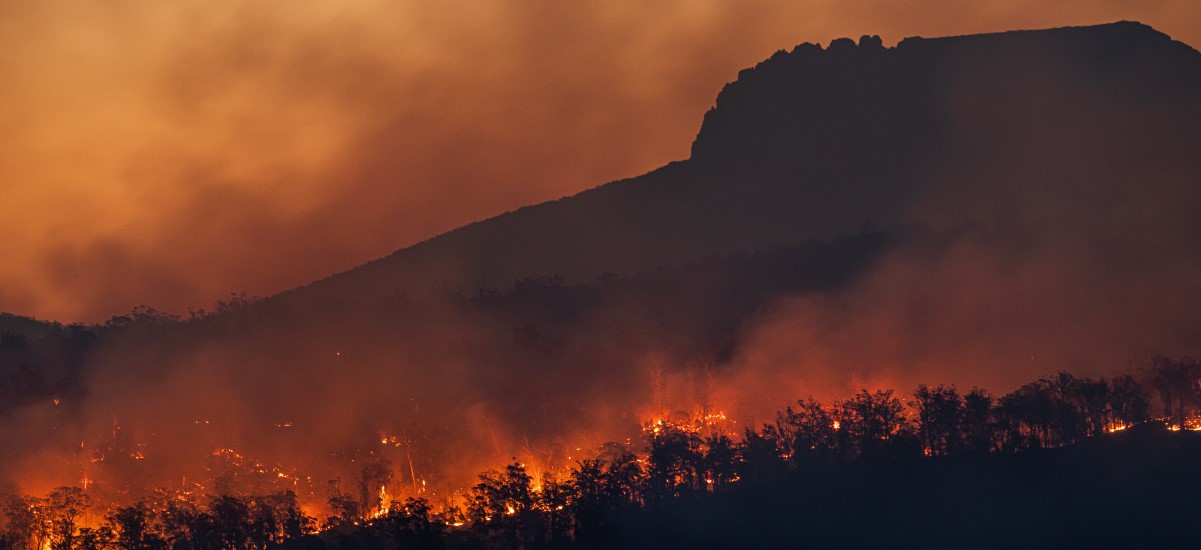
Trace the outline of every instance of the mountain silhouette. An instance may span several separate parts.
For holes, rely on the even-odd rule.
[[[634,178],[613,182],[566,198],[526,207],[454,230],[280,296],[291,303],[369,300],[404,290],[423,292],[431,288],[509,288],[515,280],[532,275],[556,276],[572,282],[716,255],[853,233],[865,224],[981,222],[981,210],[995,214],[987,223],[1012,221],[1030,201],[1053,197],[1051,209],[1079,199],[1096,207],[1098,216],[1130,205],[1125,195],[1150,187],[1142,167],[1161,167],[1156,177],[1173,181],[1158,186],[1176,192],[1181,180],[1201,174],[1198,158],[1201,109],[1201,54],[1141,23],[1123,22],[1097,26],[929,39],[907,38],[889,49],[875,36],[834,40],[827,48],[805,43],[743,71],[722,90],[699,131],[690,157]]]

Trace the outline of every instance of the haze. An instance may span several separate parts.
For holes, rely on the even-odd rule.
[[[345,269],[476,219],[646,171],[685,156],[703,115],[723,83],[734,79],[738,70],[799,42],[878,33],[890,44],[910,35],[936,36],[1134,19],[1192,45],[1201,44],[1201,23],[1192,0],[1139,1],[987,2],[925,0],[902,7],[891,1],[801,2],[690,1],[638,2],[446,2],[264,3],[6,2],[0,5],[0,230],[5,235],[0,274],[0,310],[65,321],[98,321],[142,303],[175,312],[209,303],[234,291],[266,295]]]

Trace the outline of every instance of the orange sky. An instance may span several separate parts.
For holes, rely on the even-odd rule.
[[[690,142],[720,87],[741,69],[800,42],[879,33],[890,45],[910,35],[932,36],[1138,19],[1194,46],[1201,44],[1201,8],[1195,0],[962,1],[958,0],[627,1],[411,2],[397,0],[250,2],[183,0],[170,2],[12,1],[0,2],[0,235],[0,310],[65,321],[98,321],[142,303],[177,312],[238,291],[267,295],[353,266],[475,219],[642,172],[687,155]]]

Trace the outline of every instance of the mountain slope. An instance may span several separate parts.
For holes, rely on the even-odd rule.
[[[515,279],[537,274],[562,276],[569,281],[589,280],[605,272],[624,272],[693,258],[851,233],[864,224],[909,221],[938,224],[1010,222],[1032,208],[1052,217],[1098,193],[1108,197],[1091,205],[1101,217],[1131,205],[1130,195],[1144,192],[1130,180],[1146,166],[1161,166],[1160,179],[1171,179],[1150,192],[1198,197],[1181,181],[1201,174],[1197,156],[1201,110],[1201,54],[1142,24],[1123,22],[1108,25],[932,39],[911,38],[887,49],[875,37],[836,40],[826,49],[808,43],[773,56],[726,86],[705,119],[689,158],[640,176],[474,223],[282,296],[293,303],[372,299],[399,291],[424,292],[435,286],[508,288]]]

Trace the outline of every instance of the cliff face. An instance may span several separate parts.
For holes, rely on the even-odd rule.
[[[876,37],[836,40],[827,48],[805,43],[744,71],[721,92],[693,144],[691,157],[636,178],[614,182],[567,198],[521,209],[464,227],[286,295],[299,299],[368,299],[404,288],[423,291],[435,286],[506,288],[517,278],[540,273],[578,280],[699,257],[849,233],[864,225],[908,221],[936,224],[1026,222],[1025,216],[1058,217],[1083,208],[1102,218],[1132,204],[1153,208],[1156,201],[1201,203],[1192,185],[1201,173],[1196,157],[1201,104],[1201,54],[1142,24],[1123,22],[1110,25],[931,39],[910,38],[889,49]]]
[[[753,68],[744,70],[719,95],[692,147],[692,160],[742,171],[783,164],[794,170],[816,169],[836,161],[856,166],[866,153],[879,154],[901,149],[908,153],[937,158],[938,149],[931,151],[948,132],[968,130],[956,127],[969,101],[973,111],[1002,113],[1007,117],[1039,113],[1040,108],[1070,109],[1076,101],[1091,96],[1122,101],[1112,107],[1144,107],[1151,103],[1180,102],[1189,98],[1181,93],[1198,85],[1198,53],[1145,25],[1123,22],[1100,26],[929,39],[907,38],[891,49],[883,47],[878,37],[864,35],[857,45],[849,39],[836,40],[826,49],[806,42],[787,52],[781,51]],[[1072,87],[1081,96],[1064,104],[1046,93]]]

